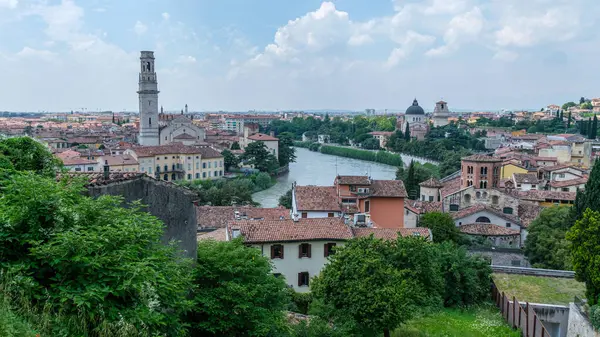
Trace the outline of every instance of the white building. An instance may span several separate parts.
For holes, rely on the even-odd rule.
[[[342,214],[342,209],[339,202],[335,186],[298,186],[294,183],[292,186],[292,214],[297,214],[302,218],[330,218],[334,217],[339,218]]]
[[[225,235],[225,240],[230,240],[242,236],[245,244],[260,250],[262,255],[271,259],[274,267],[273,272],[276,276],[284,277],[288,285],[298,292],[309,292],[311,279],[319,274],[327,262],[330,255],[335,254],[335,248],[343,245],[345,241],[357,237],[363,237],[373,235],[377,238],[395,240],[399,234],[403,236],[422,236],[431,239],[431,232],[426,228],[396,229],[354,228],[346,225],[341,218],[317,218],[311,219],[255,220],[233,221],[228,224]]]
[[[447,102],[443,101],[436,102],[436,106],[433,113],[433,123],[435,127],[439,127],[444,126],[449,124],[448,118],[450,117],[450,112],[448,108]]]
[[[98,171],[98,162],[94,160],[89,160],[85,158],[81,157],[70,157],[62,159],[65,168],[70,171],[77,172],[87,172]]]

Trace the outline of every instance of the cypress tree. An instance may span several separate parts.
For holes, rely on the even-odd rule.
[[[559,110],[560,112],[560,120],[562,121],[564,117],[564,115],[563,110]]]
[[[568,115],[567,125],[567,129],[569,129],[571,126],[571,112],[569,112]]]
[[[410,141],[411,139],[409,124],[407,121],[404,135],[406,141]]]
[[[593,137],[593,123],[590,117],[587,123],[587,137],[588,139],[592,139]]]
[[[574,205],[571,209],[573,222],[571,225],[577,220],[581,219],[585,210],[589,208],[594,211],[600,211],[600,203],[597,201],[600,200],[600,160],[596,159],[589,177],[584,189],[578,191]]]
[[[417,191],[418,183],[416,182],[415,173],[414,160],[411,160],[408,169],[407,177],[405,182],[405,186],[407,191],[408,197],[413,200],[417,198]]]
[[[597,134],[598,122],[597,117],[595,114],[594,116],[591,129],[590,138],[591,139],[596,139]]]

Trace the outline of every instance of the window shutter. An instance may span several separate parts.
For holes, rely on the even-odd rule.
[[[302,245],[301,243],[298,247],[298,257],[301,258],[302,258]]]
[[[311,258],[311,246],[312,246],[311,244],[307,244],[308,247],[307,252],[307,257],[310,258]]]
[[[309,286],[310,278],[310,277],[308,272],[304,273],[306,274],[306,286]]]
[[[326,242],[324,245],[324,257],[328,257],[329,255],[329,246]]]
[[[302,286],[302,273],[298,273],[298,286]]]
[[[281,254],[280,258],[283,259],[284,257],[284,245],[280,245],[281,249]]]
[[[274,259],[275,257],[275,251],[274,253],[275,249],[275,246],[273,245],[271,245],[271,259]]]

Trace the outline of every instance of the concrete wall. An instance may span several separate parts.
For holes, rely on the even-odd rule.
[[[569,314],[570,310],[568,306],[545,304],[529,303],[544,326],[551,337],[566,337],[569,323]]]
[[[600,333],[594,330],[589,320],[583,315],[579,309],[574,303],[570,303],[569,307],[569,311],[568,326],[566,337],[600,337]]]
[[[310,281],[308,286],[298,286],[298,273],[304,272],[308,272],[310,279],[318,275],[329,259],[324,256],[324,245],[327,243],[336,243],[337,247],[342,246],[345,242],[335,241],[308,241],[306,242],[276,243],[270,243],[259,245],[253,245],[253,247],[260,249],[263,256],[271,258],[271,246],[277,244],[282,244],[284,247],[284,259],[276,258],[271,260],[274,266],[273,273],[280,273],[285,279],[287,284],[293,287],[296,292],[308,292],[310,289]],[[303,243],[307,243],[311,244],[311,257],[299,257],[299,245]]]
[[[196,210],[192,202],[197,199],[197,195],[191,192],[171,184],[146,177],[143,177],[138,179],[112,183],[107,185],[88,187],[88,194],[92,197],[98,197],[102,195],[107,195],[122,196],[127,203],[141,199],[142,204],[147,205],[146,210],[151,214],[162,220],[165,225],[165,231],[163,237],[163,242],[168,242],[172,240],[180,241],[180,246],[186,256],[192,258],[196,257],[197,250],[196,231],[197,233],[196,216]]]
[[[556,270],[548,269],[532,268],[520,267],[504,266],[492,265],[492,270],[498,273],[517,274],[524,275],[541,276],[550,277],[575,278],[575,271]]]

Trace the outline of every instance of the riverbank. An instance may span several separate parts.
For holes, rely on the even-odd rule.
[[[307,148],[312,151],[318,151],[324,154],[362,160],[375,162],[387,165],[396,166],[403,166],[404,164],[400,155],[381,150],[377,151],[366,150],[344,147],[329,145],[321,145],[317,143],[307,142],[295,142],[293,146]]]

